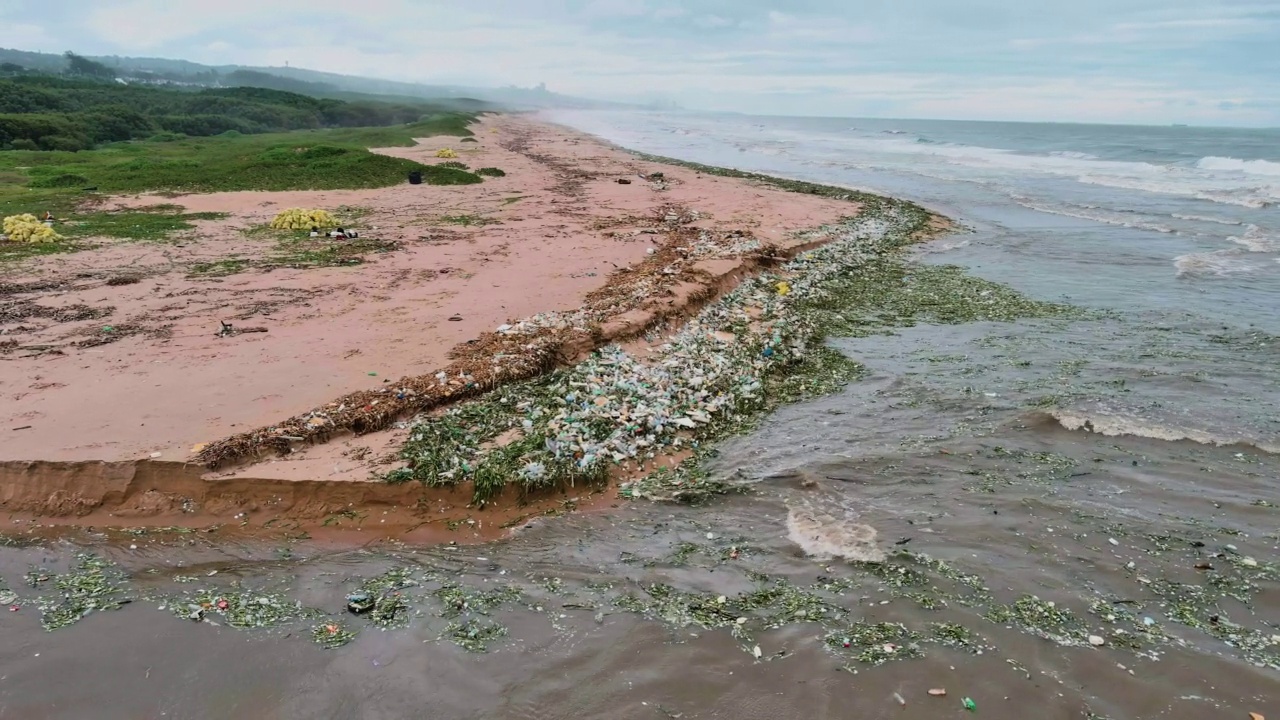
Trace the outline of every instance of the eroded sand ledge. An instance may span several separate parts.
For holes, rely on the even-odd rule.
[[[28,331],[23,344],[56,347],[64,354],[11,353],[1,359],[2,426],[9,439],[0,451],[3,504],[10,511],[85,518],[99,513],[156,518],[184,511],[174,498],[196,499],[202,514],[273,508],[294,516],[321,517],[345,506],[403,507],[422,500],[423,489],[369,482],[369,459],[399,442],[394,432],[352,443],[346,430],[376,431],[407,415],[574,359],[607,342],[626,341],[662,320],[684,318],[746,276],[812,246],[792,234],[855,214],[858,205],[652,163],[562,128],[508,115],[480,122],[476,144],[440,137],[384,152],[433,162],[438,147],[454,147],[471,167],[500,166],[507,176],[464,187],[399,186],[381,190],[193,195],[171,199],[192,211],[228,211],[229,220],[208,223],[179,245],[118,244],[27,264],[4,280],[9,283],[51,282],[55,289],[22,296],[47,305],[112,306],[111,324],[143,329],[112,344],[81,349],[74,340],[104,321],[53,323]],[[190,266],[225,254],[262,251],[239,231],[263,223],[285,206],[334,207],[345,205],[370,209],[360,228],[364,235],[396,241],[404,248],[349,269],[251,271],[214,280],[189,278]],[[436,370],[493,354],[517,350],[493,328],[541,313],[573,311],[590,308],[591,332],[569,329],[552,334],[513,371],[448,388],[436,398],[386,388],[433,387]],[[731,257],[695,258],[681,250],[702,237],[718,242],[758,241],[760,248]],[[358,402],[356,421],[315,423],[316,408],[345,408]],[[268,333],[216,338],[222,319],[268,328]],[[287,450],[307,441],[338,440],[291,455],[289,461],[242,465]],[[438,506],[466,506],[465,491],[430,493]],[[134,285],[112,286],[104,278],[125,269],[144,278]],[[461,226],[443,223],[442,216],[483,216],[494,224]],[[235,472],[204,476],[201,464],[242,464]],[[156,198],[120,198],[119,204],[154,205]],[[327,496],[314,487],[342,485]]]

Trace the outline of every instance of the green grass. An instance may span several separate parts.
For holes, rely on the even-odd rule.
[[[203,277],[223,277],[253,269],[270,270],[278,268],[308,269],[326,267],[346,267],[364,264],[366,255],[393,252],[401,246],[393,242],[370,238],[335,240],[327,238],[311,238],[305,234],[269,231],[276,234],[278,242],[274,250],[259,258],[233,257],[193,265],[190,270],[192,275]]]
[[[505,177],[506,175],[505,171],[495,167],[484,167],[486,168],[481,168],[475,171],[475,174],[486,177]]]
[[[323,130],[114,143],[95,150],[78,152],[0,151],[0,207],[5,211],[37,212],[52,204],[66,209],[84,195],[83,188],[94,188],[101,193],[319,190],[385,187],[404,182],[409,171],[420,170],[428,184],[452,185],[481,183],[480,177],[456,168],[432,166],[368,152],[370,147],[412,146],[416,137],[445,134],[468,135],[469,115],[447,114],[406,126]]]
[[[191,138],[170,135],[152,140],[114,143],[95,150],[76,152],[0,151],[0,217],[26,213],[41,216],[47,211],[70,221],[55,228],[67,241],[36,245],[0,245],[0,262],[71,251],[82,247],[77,238],[102,237],[137,240],[157,240],[193,227],[192,221],[223,218],[216,214],[181,214],[179,206],[158,206],[144,209],[106,213],[91,210],[102,194],[155,192],[273,191],[372,188],[402,184],[413,169],[421,172],[427,185],[462,185],[482,183],[482,177],[455,166],[429,165],[372,153],[368,147],[413,146],[415,137],[442,135],[469,135],[470,114],[449,113],[432,116],[412,125],[245,135],[230,133],[215,137]]]
[[[211,212],[186,214],[180,212],[140,210],[136,211],[92,213],[78,217],[73,223],[68,223],[59,227],[59,232],[69,238],[100,237],[147,241],[163,240],[173,233],[193,229],[193,221],[225,219],[228,214]]]
[[[496,224],[500,221],[494,219],[472,214],[460,214],[458,215],[448,215],[439,217],[439,222],[444,224],[457,225],[465,227],[482,227],[488,225]]]
[[[207,277],[221,277],[239,273],[249,268],[250,261],[243,258],[227,258],[221,260],[193,265],[191,269],[192,274]]]

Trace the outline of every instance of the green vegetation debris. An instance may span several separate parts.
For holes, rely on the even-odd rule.
[[[458,646],[469,652],[478,653],[484,653],[488,651],[490,644],[504,637],[508,634],[507,628],[492,621],[481,619],[469,618],[464,620],[451,622],[446,629],[445,636]]]
[[[225,591],[214,589],[203,589],[168,601],[168,607],[175,616],[198,621],[215,616],[224,620],[229,626],[240,629],[274,628],[301,619],[318,615],[318,611],[305,607],[298,601],[277,593],[259,592],[233,588]]]
[[[68,627],[96,611],[113,610],[130,601],[124,594],[122,584],[126,577],[124,573],[111,563],[97,556],[88,554],[78,554],[74,565],[65,573],[52,573],[43,569],[34,569],[26,575],[27,583],[37,589],[51,588],[56,591],[57,595],[42,595],[35,600],[41,612],[41,621],[44,628],[49,631]]]
[[[334,649],[344,646],[356,638],[356,632],[348,629],[342,624],[335,622],[325,622],[312,627],[311,636],[314,641],[326,649]]]
[[[403,591],[408,588],[417,586],[418,582],[411,577],[411,571],[406,568],[390,569],[381,575],[366,580],[361,584],[360,589],[347,597],[348,608],[360,615],[366,617],[374,624],[384,629],[407,625],[410,606],[406,595]]]

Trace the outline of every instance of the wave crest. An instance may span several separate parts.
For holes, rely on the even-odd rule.
[[[1225,436],[1199,429],[1174,427],[1132,416],[1097,413],[1069,410],[1053,410],[1046,414],[1064,428],[1073,431],[1086,431],[1110,437],[1125,436],[1140,437],[1172,442],[1188,441],[1203,445],[1222,447],[1238,446],[1251,447],[1268,454],[1280,454],[1280,447],[1243,436]]]
[[[1259,159],[1249,160],[1227,157],[1210,156],[1199,159],[1196,164],[1197,168],[1204,170],[1227,172],[1238,172],[1246,174],[1273,177],[1280,177],[1280,162],[1275,162]]]

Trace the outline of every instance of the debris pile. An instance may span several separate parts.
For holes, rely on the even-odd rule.
[[[647,358],[637,358],[615,346],[605,347],[574,367],[554,374],[536,388],[521,388],[526,400],[499,402],[488,411],[459,411],[423,420],[414,429],[403,453],[409,467],[391,474],[390,481],[417,479],[433,485],[473,482],[476,502],[486,502],[514,478],[523,490],[570,485],[605,478],[615,465],[643,466],[646,461],[692,448],[768,404],[766,384],[770,375],[783,374],[816,353],[822,330],[807,308],[835,277],[855,271],[870,259],[904,245],[918,228],[919,214],[889,206],[883,213],[865,215],[809,234],[807,241],[830,241],[769,273],[748,279],[686,324],[679,332]],[[520,436],[502,446],[485,448],[500,432],[515,428]],[[690,217],[675,209],[664,209],[664,221],[685,222]],[[535,328],[566,320],[559,316],[542,319]],[[523,331],[515,326],[500,328],[501,333],[514,335]]]
[[[699,230],[688,225],[701,217],[698,212],[676,205],[665,205],[656,209],[650,220],[660,225],[666,239],[642,263],[615,271],[606,285],[587,295],[581,308],[569,313],[546,313],[503,325],[473,341],[456,346],[449,356],[455,361],[435,374],[403,378],[376,390],[356,392],[270,427],[261,428],[206,445],[196,460],[215,468],[269,451],[287,455],[297,443],[327,441],[337,430],[361,434],[381,430],[408,416],[475,397],[497,387],[542,376],[551,369],[603,344],[607,322],[635,309],[647,310],[651,327],[680,311],[675,305],[673,288],[682,283],[693,284],[701,275],[693,266],[705,255],[729,256],[734,246],[752,242],[746,233]],[[715,289],[705,284],[690,301],[697,302],[713,296]],[[611,329],[616,337],[630,335],[644,328]],[[836,230],[827,230],[821,236],[837,237]]]
[[[316,610],[304,607],[300,602],[278,594],[240,589],[221,590],[216,588],[198,590],[186,597],[169,600],[168,607],[175,615],[199,622],[204,620],[211,614],[221,617],[231,627],[242,629],[275,627],[286,624],[298,619],[319,614]]]

